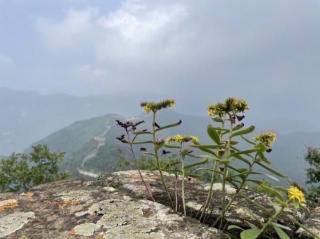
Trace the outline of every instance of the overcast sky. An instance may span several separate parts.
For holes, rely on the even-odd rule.
[[[281,114],[282,119],[292,117],[304,119],[315,116],[320,117],[320,0],[244,0],[240,1],[228,0],[153,0],[123,0],[0,0],[0,87],[34,90],[44,93],[63,92],[78,95],[102,94],[137,90],[141,92],[147,91],[162,95],[176,96],[198,102],[214,101],[229,96],[238,96],[246,98],[256,107],[264,107],[275,115]]]

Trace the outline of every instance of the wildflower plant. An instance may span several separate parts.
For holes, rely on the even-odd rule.
[[[181,197],[183,214],[187,217],[185,190],[186,192],[186,183],[187,169],[200,174],[202,170],[210,173],[210,184],[208,192],[202,206],[198,212],[197,218],[202,222],[210,223],[214,226],[226,232],[232,228],[241,228],[226,221],[226,215],[233,208],[238,197],[247,201],[266,211],[270,216],[265,223],[259,222],[260,226],[249,224],[252,228],[242,230],[240,235],[241,239],[255,239],[269,234],[271,228],[282,239],[290,238],[286,232],[286,228],[277,223],[277,219],[284,214],[284,209],[305,207],[305,197],[303,192],[298,186],[291,186],[287,188],[272,185],[266,181],[266,177],[278,180],[283,179],[287,180],[286,176],[275,170],[267,156],[272,150],[273,145],[277,137],[276,133],[269,131],[258,134],[254,133],[255,125],[246,126],[243,122],[249,106],[245,100],[231,97],[223,101],[210,105],[207,112],[212,121],[207,127],[207,134],[211,140],[209,144],[202,144],[198,137],[179,134],[163,139],[159,138],[159,133],[167,129],[179,126],[181,121],[163,126],[158,122],[157,113],[164,109],[173,107],[176,102],[172,99],[156,102],[144,102],[140,104],[146,113],[152,115],[151,128],[142,130],[132,130],[135,139],[139,136],[144,136],[147,140],[129,142],[131,146],[135,144],[145,144],[152,147],[143,148],[144,153],[153,158],[156,162],[157,169],[160,175],[160,179],[171,206],[178,211],[178,200],[177,173],[181,174]],[[163,155],[170,153],[172,151],[177,152],[179,161],[174,163],[176,179],[175,184],[175,205],[163,176]],[[251,200],[248,193],[268,195],[272,203],[273,212],[268,211],[262,206]],[[222,184],[220,205],[214,205],[214,193],[213,186],[217,181]],[[315,238],[319,238],[290,215],[290,220],[296,225],[300,226],[309,234]],[[228,184],[236,188],[231,198],[227,198],[226,191]],[[185,162],[186,156],[202,160],[186,165]],[[220,207],[219,215],[212,216],[213,209],[212,205]],[[129,143],[124,135],[118,139],[124,143]],[[200,151],[205,154],[198,155]]]
[[[140,178],[144,185],[147,193],[150,198],[154,201],[155,201],[150,188],[146,181],[145,181],[140,169],[138,165],[133,146],[136,142],[137,134],[134,133],[136,132],[138,126],[144,123],[144,121],[140,121],[136,122],[128,120],[128,121],[123,122],[119,120],[116,120],[118,126],[124,129],[125,134],[123,134],[119,137],[116,139],[123,143],[129,145],[129,149],[133,159],[134,163],[135,164],[139,174]]]
[[[194,136],[188,136],[177,134],[177,135],[170,137],[166,139],[166,144],[168,148],[168,145],[177,145],[177,147],[179,151],[179,156],[181,167],[180,171],[182,175],[181,186],[181,193],[183,212],[184,216],[188,215],[187,214],[186,212],[185,191],[185,179],[186,175],[185,170],[185,159],[187,155],[191,156],[192,151],[190,151],[189,147],[184,147],[186,144],[191,143],[195,145],[199,144],[199,140],[198,137]],[[177,204],[177,199],[176,201],[176,206]]]
[[[145,141],[136,142],[133,144],[144,144],[152,146],[152,152],[146,152],[144,153],[152,157],[156,160],[158,170],[160,175],[160,179],[165,191],[166,191],[169,201],[172,207],[174,206],[172,198],[164,179],[163,172],[161,165],[160,159],[161,152],[166,152],[164,148],[165,144],[164,140],[158,137],[158,133],[166,129],[178,126],[182,123],[181,121],[163,126],[160,126],[156,116],[158,112],[164,109],[171,108],[175,106],[175,100],[171,99],[167,99],[159,102],[141,102],[141,106],[145,112],[145,113],[152,114],[152,124],[150,129],[146,129],[134,132],[135,137],[142,136],[150,138]],[[144,147],[144,151],[148,151],[145,149]]]

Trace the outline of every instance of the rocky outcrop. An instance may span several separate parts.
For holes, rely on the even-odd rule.
[[[31,239],[43,238],[50,239],[61,238],[130,239],[150,239],[167,238],[222,239],[228,237],[216,229],[210,226],[210,217],[214,220],[216,216],[220,211],[218,207],[221,199],[221,184],[214,184],[214,199],[211,205],[211,212],[207,225],[199,223],[196,219],[197,213],[205,199],[209,186],[193,179],[187,180],[187,188],[186,192],[188,212],[189,217],[185,218],[173,212],[160,183],[158,174],[153,172],[143,172],[145,179],[150,186],[157,202],[149,201],[144,187],[137,171],[122,171],[101,177],[94,181],[66,180],[42,185],[32,188],[29,192],[20,194],[16,193],[0,194],[0,238],[16,238]],[[231,223],[245,227],[250,223],[258,224],[266,220],[267,214],[250,202],[252,200],[266,208],[272,209],[268,197],[247,194],[249,201],[238,200],[235,205],[227,216],[227,220]],[[288,214],[299,214],[300,219],[313,230],[319,232],[320,225],[319,218],[319,210],[309,214],[303,211],[289,211]],[[165,178],[172,189],[174,185],[174,177],[166,173]],[[285,224],[294,232],[299,229],[286,222],[284,217],[280,222]],[[232,196],[236,191],[228,185],[228,197]],[[304,231],[300,229],[299,234],[304,235]]]
[[[312,209],[308,218],[304,221],[304,225],[311,231],[315,234],[320,236],[320,207],[318,207],[313,209]],[[301,227],[298,231],[299,234],[305,235],[305,230],[302,228]]]
[[[184,218],[175,213],[168,207],[159,203],[143,199],[139,197],[132,197],[125,189],[103,185],[96,182],[82,181],[66,180],[38,186],[34,188],[27,193],[19,194],[12,193],[0,194],[0,207],[2,204],[2,210],[0,213],[0,238],[11,238],[36,239],[40,238],[53,239],[79,238],[112,239],[143,239],[178,238],[185,239],[189,238],[200,239],[219,239],[226,238],[222,233],[217,230],[198,223],[197,221],[190,218]]]

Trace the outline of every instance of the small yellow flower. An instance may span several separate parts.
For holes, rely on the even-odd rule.
[[[245,100],[233,97],[229,97],[231,98],[227,98],[224,103],[225,107],[226,113],[231,113],[229,112],[236,113],[242,113],[248,110],[249,110],[248,104]]]
[[[276,133],[275,133],[271,131],[266,131],[268,132],[265,132],[257,136],[256,136],[255,140],[256,142],[264,144],[266,147],[271,148],[273,143],[274,143],[277,137]]]
[[[298,188],[294,186],[292,186],[288,188],[288,196],[289,200],[291,200],[299,203],[300,204],[305,203],[305,197],[303,192]]]
[[[193,136],[188,136],[177,134],[177,135],[167,138],[166,141],[168,143],[174,142],[179,143],[186,143],[192,141],[194,144],[199,143],[199,139],[197,137]]]
[[[208,116],[213,117],[220,117],[224,116],[226,112],[225,113],[225,108],[224,104],[220,103],[215,104],[211,105],[208,108]]]
[[[146,113],[152,112],[156,112],[162,109],[174,107],[175,105],[175,100],[171,99],[167,99],[159,102],[143,102],[140,104],[143,108]]]
[[[191,136],[192,142],[193,144],[198,145],[199,143],[199,138],[195,136]]]
[[[145,110],[143,111],[147,113],[151,112],[151,109],[149,105],[146,105],[142,108]]]
[[[179,135],[177,135],[174,137],[174,141],[179,142],[177,143],[182,143],[184,141],[185,137],[181,135],[177,134]]]
[[[208,109],[208,115],[211,117],[222,117],[227,114],[232,114],[243,113],[249,109],[248,103],[245,100],[236,98],[234,97],[229,97],[231,98],[227,98],[223,103],[220,102],[209,106]]]
[[[248,104],[245,100],[241,99],[238,99],[236,103],[235,108],[237,113],[241,112],[245,112],[245,111],[249,110],[249,108]]]

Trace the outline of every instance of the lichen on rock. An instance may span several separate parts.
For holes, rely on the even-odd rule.
[[[31,220],[35,218],[35,213],[33,212],[15,212],[13,213],[12,213],[2,217],[0,217],[0,238],[6,237],[7,236],[15,232],[20,229]]]

